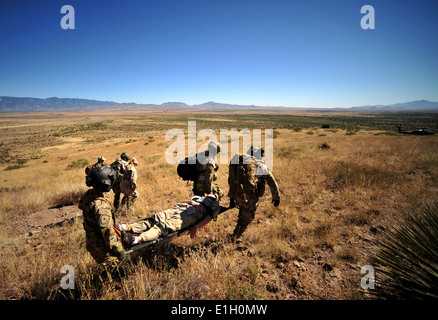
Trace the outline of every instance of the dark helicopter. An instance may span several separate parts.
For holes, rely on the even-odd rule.
[[[434,131],[430,130],[428,130],[425,128],[409,131],[402,131],[401,126],[401,124],[399,124],[398,127],[398,133],[406,134],[417,135],[433,135],[434,133]]]

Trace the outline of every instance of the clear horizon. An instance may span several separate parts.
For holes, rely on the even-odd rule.
[[[318,108],[350,107],[368,105],[385,105],[420,100],[438,101],[438,18],[438,3],[431,1],[389,1],[340,0],[329,2],[323,0],[301,1],[271,0],[235,1],[155,0],[122,2],[118,1],[73,1],[66,2],[50,0],[43,3],[19,0],[5,0],[0,3],[0,33],[2,40],[0,55],[0,96],[31,97],[36,98],[63,97],[143,104],[159,104],[176,101],[192,105],[213,101],[226,104]],[[68,4],[75,8],[75,30],[63,30],[59,23],[65,15],[60,12],[62,6]],[[360,23],[364,15],[360,11],[363,5],[372,5],[375,10],[375,30],[362,30]]]
[[[199,105],[212,103],[221,104],[226,104],[240,106],[249,106],[273,108],[277,107],[282,108],[295,108],[318,109],[343,108],[365,107],[382,106],[389,106],[399,104],[418,102],[425,102],[438,103],[438,101],[432,101],[424,99],[417,100],[411,101],[403,101],[388,105],[379,104],[371,105],[355,105],[343,107],[306,107],[296,106],[288,107],[290,106],[272,105],[258,105],[252,104],[244,105],[233,103],[226,103],[218,101],[213,101],[211,100],[196,104],[189,104],[182,101],[168,101],[161,103],[141,103],[130,101],[114,101],[106,99],[104,100],[100,100],[84,98],[72,97],[55,97],[57,96],[43,98],[37,97],[18,97],[4,96],[0,96],[0,98],[5,97],[17,98],[24,99],[48,99],[52,98],[63,99],[93,100],[104,102],[106,101],[121,104],[127,104],[150,105],[158,105],[173,103],[180,103],[185,104],[189,106]]]

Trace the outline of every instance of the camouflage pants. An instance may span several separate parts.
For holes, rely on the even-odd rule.
[[[114,193],[114,200],[113,205],[115,210],[117,210],[119,208],[120,202],[121,191],[120,186],[120,181],[116,181],[112,189]]]
[[[144,242],[153,240],[157,238],[161,235],[161,231],[159,227],[155,225],[153,219],[151,218],[147,218],[149,219],[140,220],[130,224],[131,229],[132,227],[132,232],[135,233],[139,234],[140,239]]]
[[[137,199],[139,195],[137,191],[133,191],[132,193],[128,194],[125,193],[123,197],[121,202],[122,206],[126,206],[129,209],[134,204]]]
[[[120,260],[116,257],[116,253],[112,253],[108,252],[103,244],[98,241],[94,239],[86,237],[86,248],[88,252],[89,252],[96,262],[103,266],[114,267],[115,267],[119,264]]]
[[[158,213],[153,217],[137,221],[131,224],[132,232],[141,234],[139,236],[142,241],[149,241],[158,238],[162,233],[160,228],[155,221],[159,221],[163,227],[168,232],[174,232],[195,224],[204,217],[203,210],[200,205],[201,204],[189,207],[187,203],[179,203],[175,208],[166,210]]]
[[[241,236],[248,226],[254,219],[258,205],[258,198],[252,200],[246,201],[243,199],[237,197],[235,199],[237,206],[239,209],[239,213],[238,217],[237,224],[233,233],[233,237],[238,238]]]

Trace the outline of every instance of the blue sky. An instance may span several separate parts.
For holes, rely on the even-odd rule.
[[[0,5],[0,95],[45,98],[54,96],[142,103],[159,103],[174,101],[196,104],[211,101],[227,103],[282,106],[321,107],[345,107],[374,104],[388,104],[423,99],[438,101],[438,1],[391,0],[314,0],[304,1],[282,0],[91,0],[84,1],[66,0],[25,1],[19,0],[1,0]],[[63,30],[59,24],[63,15],[59,12],[63,5],[72,5],[75,10],[75,30]],[[359,24],[363,16],[360,12],[362,5],[372,5],[375,10],[375,30],[363,30]]]

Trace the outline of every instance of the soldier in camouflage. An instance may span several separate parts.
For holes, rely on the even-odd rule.
[[[255,148],[251,147],[247,154],[235,155],[230,162],[229,171],[229,191],[228,195],[230,199],[230,207],[237,206],[239,208],[239,212],[237,224],[231,238],[234,239],[239,238],[254,219],[258,204],[259,199],[264,195],[266,183],[269,185],[272,195],[272,202],[276,208],[280,202],[280,197],[278,185],[274,176],[267,166],[263,164],[261,160],[265,151],[261,148]],[[246,169],[241,170],[243,164],[245,164]],[[244,172],[242,175],[240,172]]]
[[[219,205],[219,196],[212,193],[205,197],[195,196],[189,200],[176,204],[174,208],[159,212],[149,218],[137,221],[131,224],[117,224],[116,227],[123,236],[124,243],[129,246],[153,240],[163,235],[163,232],[173,232],[193,226],[190,230],[190,235],[192,238],[196,237],[197,230],[208,223],[212,220],[216,220],[217,216],[228,209]],[[140,234],[136,237],[131,233]]]
[[[111,166],[116,172],[116,179],[114,184],[113,185],[112,189],[114,193],[114,198],[113,205],[116,212],[118,210],[120,203],[121,190],[120,185],[123,175],[125,169],[128,165],[128,162],[122,159],[123,155],[125,159],[127,157],[126,153],[122,153],[120,158],[117,158],[111,165]]]
[[[95,164],[87,166],[85,170],[85,174],[88,175],[91,171],[94,168],[100,166],[107,166],[106,162],[105,164],[106,158],[103,157],[105,156],[100,156],[99,155],[98,160]]]
[[[116,267],[118,264],[126,255],[125,251],[121,242],[114,229],[115,220],[112,211],[111,204],[105,193],[110,191],[115,179],[115,172],[110,166],[99,166],[92,169],[86,179],[87,186],[92,187],[81,198],[78,206],[83,212],[83,225],[86,236],[86,249],[99,264],[110,267]]]
[[[137,177],[138,177],[137,173],[136,166],[138,166],[138,162],[135,157],[128,161],[128,165],[124,168],[124,172],[120,182],[120,189],[124,196],[122,200],[122,206],[126,206],[128,210],[130,209],[139,196],[137,189],[136,191],[137,185]]]
[[[193,191],[194,195],[204,196],[212,192],[214,187],[218,188],[218,185],[213,183],[217,178],[216,172],[219,167],[215,158],[214,151],[216,148],[216,154],[220,153],[220,144],[215,142],[210,142],[206,151],[197,154],[197,163],[196,161],[197,177],[194,182]]]

